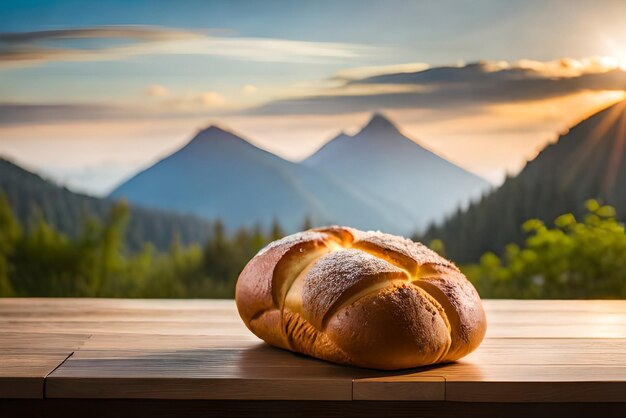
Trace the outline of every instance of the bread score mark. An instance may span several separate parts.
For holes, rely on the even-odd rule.
[[[409,275],[402,279],[389,279],[375,282],[351,295],[347,297],[342,297],[335,302],[323,318],[321,329],[317,330],[323,333],[326,329],[329,321],[343,308],[357,302],[361,299],[390,287],[399,288],[410,286],[425,298],[428,304],[427,308],[434,314],[439,315],[447,328],[448,334],[447,344],[441,348],[436,359],[435,363],[440,361],[447,356],[452,344],[452,331],[446,310],[438,300],[427,291],[419,286],[409,278]]]
[[[279,293],[280,297],[280,303],[279,308],[281,315],[281,329],[286,335],[292,350],[294,349],[288,328],[289,323],[286,323],[284,314],[285,306],[289,306],[289,310],[299,315],[302,315],[302,304],[301,291],[304,278],[309,270],[316,264],[319,259],[333,252],[342,250],[344,247],[338,243],[334,236],[328,236],[332,239],[325,243],[326,244],[315,251],[309,251],[309,254],[305,255],[302,259],[282,282]],[[301,246],[294,250],[298,252],[305,250]]]
[[[458,315],[444,294],[434,285],[421,282],[421,278],[431,276],[435,271],[431,263],[419,265],[404,255],[392,250],[379,248],[372,243],[361,241],[354,242],[330,231],[318,230],[329,239],[323,246],[314,250],[305,250],[303,245],[296,246],[292,251],[304,253],[301,261],[290,268],[274,296],[280,303],[278,307],[281,314],[281,330],[285,335],[292,350],[297,351],[293,344],[293,337],[291,332],[304,327],[314,329],[318,334],[325,330],[330,319],[343,308],[352,304],[367,296],[390,286],[398,287],[411,286],[425,297],[431,311],[440,315],[446,326],[450,337],[446,346],[438,353],[437,362],[441,361],[450,351],[452,341],[452,331],[449,314],[455,323],[459,322]],[[332,305],[323,317],[320,327],[313,325],[306,318],[303,311],[302,292],[305,278],[310,270],[315,267],[319,260],[332,253],[351,248],[372,255],[402,270],[402,275],[386,273],[391,277],[387,279],[373,279],[363,278],[339,297]],[[298,317],[298,326],[294,329],[294,318],[287,322],[285,318],[285,308]],[[355,294],[349,291],[353,289],[358,289]],[[370,284],[361,288],[368,280]]]
[[[339,311],[343,308],[350,305],[367,296],[390,286],[400,286],[408,284],[406,279],[388,279],[386,280],[380,280],[375,282],[351,295],[340,297],[331,307],[324,316],[322,322],[321,330],[324,331],[327,327],[329,320]],[[358,287],[356,285],[352,288]]]
[[[441,307],[443,312],[442,317],[448,328],[452,340],[452,326],[458,327],[461,322],[457,311],[451,303],[446,295],[436,286],[431,283],[423,281],[424,278],[440,276],[441,272],[437,271],[437,267],[443,267],[457,270],[455,266],[451,263],[434,263],[430,262],[419,265],[411,258],[392,249],[384,249],[371,242],[365,241],[358,241],[354,243],[353,248],[358,249],[385,260],[406,272],[410,283],[415,286],[423,293],[427,295],[430,302],[434,301],[438,307]],[[448,354],[450,348],[449,346],[444,355]],[[357,301],[353,300],[350,303]]]

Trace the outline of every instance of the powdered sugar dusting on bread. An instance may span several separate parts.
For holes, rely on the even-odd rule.
[[[371,275],[389,272],[401,271],[397,267],[382,259],[357,249],[344,249],[329,254],[319,259],[315,265],[310,270],[309,275],[313,275],[318,274],[326,276],[341,276],[343,281],[354,282],[360,277],[364,275]]]
[[[420,266],[426,264],[440,264],[450,266],[453,264],[422,244],[403,237],[388,234],[377,231],[368,231],[360,233],[356,236],[355,243],[363,242],[371,244],[383,250],[395,252],[412,259]]]
[[[255,256],[261,256],[266,253],[272,249],[280,246],[291,247],[295,245],[310,241],[319,240],[326,240],[327,236],[323,233],[312,231],[303,231],[290,235],[278,240],[274,241],[270,243],[259,251]]]
[[[386,281],[404,275],[404,271],[382,259],[357,249],[344,249],[324,255],[311,267],[304,280],[303,291],[303,306],[312,319],[321,321],[333,304],[351,288],[355,287],[362,281]],[[391,276],[386,277],[387,273]]]

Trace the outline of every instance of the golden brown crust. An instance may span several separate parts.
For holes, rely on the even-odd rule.
[[[311,252],[325,252],[328,240],[326,235],[310,231],[291,235],[280,240],[274,241],[260,251],[246,266],[240,275],[236,285],[236,298],[240,315],[247,326],[252,318],[267,310],[280,309],[282,304],[282,294],[284,282],[293,278],[294,271],[301,267],[311,256]]]
[[[353,364],[365,367],[390,370],[420,366],[436,363],[447,351],[450,344],[450,334],[441,307],[424,292],[409,283],[399,283],[379,290],[340,310],[329,322],[326,332],[350,357]]]
[[[308,272],[304,278],[301,296],[303,310],[307,320],[319,329],[323,328],[324,318],[341,304],[346,302],[350,297],[380,282],[387,284],[390,280],[407,278],[405,272],[382,259],[361,251],[353,249],[342,249],[322,256]]]
[[[427,276],[421,278],[413,283],[425,290],[441,304],[446,312],[451,328],[452,346],[443,361],[454,361],[470,353],[481,343],[486,331],[486,317],[478,294],[476,290],[460,271],[441,266],[434,266]]]
[[[236,301],[240,315],[250,330],[270,344],[334,362],[381,369],[399,369],[455,360],[474,350],[481,342],[486,329],[486,319],[478,294],[462,273],[451,263],[422,245],[403,238],[378,232],[366,232],[336,226],[302,232],[272,243],[258,253],[243,270],[237,282]]]
[[[379,232],[358,232],[352,246],[377,255],[406,270],[412,275],[417,274],[417,269],[421,266],[433,264],[441,264],[453,266],[450,262],[444,259],[420,243],[401,237]]]

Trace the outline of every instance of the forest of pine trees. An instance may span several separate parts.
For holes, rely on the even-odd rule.
[[[74,237],[61,233],[40,216],[26,227],[19,222],[4,196],[0,194],[0,296],[120,297],[173,298],[232,298],[237,276],[246,264],[265,244],[283,235],[277,221],[267,233],[259,227],[238,231],[230,236],[225,233],[222,224],[218,221],[212,224],[210,234],[204,245],[183,245],[175,236],[167,251],[159,251],[151,244],[145,243],[140,250],[130,251],[125,243],[125,230],[129,222],[129,209],[123,202],[112,206],[110,212],[102,219],[88,218]]]
[[[416,238],[428,242],[437,238],[444,243],[449,257],[460,263],[477,263],[485,252],[492,252],[500,256],[504,255],[507,244],[512,243],[519,245],[524,244],[525,234],[522,226],[527,219],[538,219],[548,224],[561,214],[570,212],[580,218],[585,215],[585,201],[595,198],[615,208],[617,220],[626,221],[626,152],[624,127],[626,123],[626,102],[620,102],[584,120],[561,135],[557,141],[543,149],[535,159],[529,162],[517,176],[507,178],[502,186],[489,193],[465,210],[460,210],[438,225],[432,227],[424,234]]]
[[[129,251],[125,241],[125,231],[131,215],[125,203],[115,204],[104,218],[89,218],[82,225],[78,234],[72,237],[60,232],[39,216],[25,227],[15,216],[6,198],[0,194],[0,296],[18,296],[186,298],[233,298],[237,276],[245,265],[264,245],[283,236],[279,223],[275,221],[268,232],[261,228],[243,229],[228,235],[220,221],[213,222],[209,237],[204,245],[183,245],[175,235],[167,251],[160,251],[147,242],[139,250]],[[586,205],[587,212],[580,223],[573,214],[565,214],[556,218],[552,227],[538,220],[528,220],[523,226],[526,237],[521,245],[509,244],[502,256],[487,251],[477,264],[461,265],[461,269],[475,285],[482,297],[491,298],[626,298],[626,235],[623,225],[615,219],[615,210],[591,200]],[[446,256],[446,247],[442,241],[433,241],[430,247]],[[305,220],[302,229],[310,228],[310,222]]]
[[[558,187],[555,182],[532,177],[527,172],[524,177],[507,178],[502,186],[496,191],[487,195],[464,210],[460,209],[440,225],[433,226],[423,235],[414,237],[414,239],[429,242],[435,239],[441,240],[445,244],[448,256],[460,263],[468,263],[477,262],[484,253],[491,252],[501,255],[507,244],[512,243],[520,245],[524,242],[525,232],[521,226],[526,220],[535,218],[547,223],[551,222],[565,211],[571,212],[580,217],[585,213],[584,201],[594,197],[594,190],[567,189]],[[547,179],[551,178],[549,173],[541,173]]]
[[[33,220],[33,215],[38,214],[57,230],[74,239],[80,233],[84,222],[91,216],[103,219],[111,211],[116,201],[88,196],[70,191],[64,187],[57,185],[6,160],[0,158],[0,192],[6,196],[17,219],[26,226]],[[176,235],[182,244],[204,242],[210,234],[211,224],[205,220],[191,215],[153,210],[135,206],[129,206],[130,217],[124,230],[126,246],[132,250],[140,250],[146,241],[150,242],[159,250],[167,250]]]

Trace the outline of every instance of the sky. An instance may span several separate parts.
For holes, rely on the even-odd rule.
[[[513,1],[367,1],[109,1],[105,2],[4,0],[0,5],[0,155],[78,191],[104,196],[121,181],[188,142],[197,131],[214,123],[231,129],[254,144],[295,162],[305,158],[341,131],[355,133],[374,112],[382,111],[410,138],[459,165],[498,184],[506,174],[515,174],[546,145],[581,119],[625,97],[626,83],[626,1]]]

